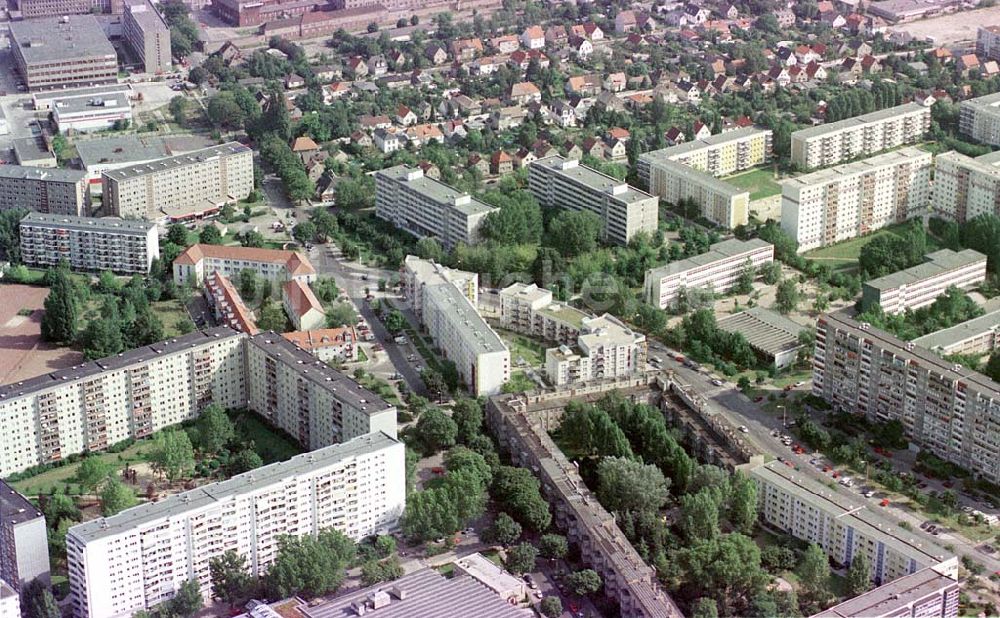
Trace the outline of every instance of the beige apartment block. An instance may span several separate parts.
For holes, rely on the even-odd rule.
[[[936,156],[935,161],[935,169],[931,203],[935,216],[962,224],[982,214],[1000,215],[1000,155],[993,153],[974,158],[952,151]]]
[[[423,315],[424,301],[423,293],[426,287],[446,282],[450,283],[460,290],[474,307],[479,307],[479,274],[445,267],[432,261],[423,259],[409,254],[404,260],[403,273],[403,284],[407,300],[414,313],[421,320]]]
[[[759,272],[760,267],[774,260],[774,246],[757,238],[745,241],[730,239],[713,244],[708,252],[646,271],[644,282],[644,294],[647,301],[657,307],[664,309],[674,304],[683,290],[706,289],[718,293],[725,293],[733,286],[748,265]]]
[[[843,312],[822,315],[817,324],[816,343],[813,360],[813,394],[826,400],[836,409],[864,416],[869,420],[883,422],[898,420],[903,424],[907,437],[916,445],[993,483],[1000,482],[1000,448],[995,437],[1000,418],[1000,385],[985,376],[953,363],[922,347],[857,321]]]
[[[661,160],[649,166],[649,188],[652,193],[675,205],[684,200],[691,200],[700,206],[702,217],[720,226],[731,229],[749,223],[749,192],[725,182],[706,172],[673,160]]]
[[[915,103],[908,103],[831,123],[827,123],[793,132],[791,136],[791,159],[793,163],[806,170],[838,164],[862,156],[870,155],[896,147],[921,141],[930,128],[931,108]]]
[[[77,216],[85,216],[89,214],[91,203],[89,191],[85,173],[77,170],[42,168],[17,165],[0,165],[0,211],[21,208],[43,213]]]
[[[665,149],[648,152],[640,156],[638,164],[638,173],[654,191],[651,181],[653,168],[665,161],[673,161],[716,177],[726,176],[769,163],[772,156],[772,131],[755,127],[746,127],[679,144]]]
[[[20,240],[22,259],[26,265],[45,268],[59,265],[61,261],[66,261],[71,269],[92,272],[110,271],[119,274],[147,274],[153,261],[159,257],[159,237],[156,224],[144,221],[29,213],[20,222]]]
[[[953,286],[963,290],[971,289],[984,281],[986,276],[987,256],[968,248],[957,253],[948,248],[927,254],[925,263],[865,282],[862,289],[861,307],[865,311],[878,304],[886,314],[895,314],[929,305]]]
[[[149,0],[126,0],[122,21],[122,29],[123,37],[131,50],[139,60],[145,73],[159,74],[169,71],[172,63],[170,37],[170,30],[165,20]]]
[[[487,214],[496,209],[468,194],[424,175],[423,169],[400,166],[376,171],[376,216],[417,237],[429,236],[437,239],[448,251],[459,243],[476,244],[479,240],[479,229]]]
[[[60,17],[47,17],[9,22],[10,44],[14,65],[30,91],[110,83],[117,82],[118,67],[117,54],[105,35],[101,26],[93,15],[65,15]]]
[[[103,197],[106,210],[119,217],[157,220],[170,220],[210,214],[219,210],[223,204],[246,198],[254,188],[253,171],[253,150],[237,142],[228,143],[156,161],[102,172]]]
[[[781,225],[783,230],[797,241],[799,253],[867,234],[887,226],[926,214],[930,195],[930,185],[933,163],[931,153],[913,147],[909,147],[815,172],[782,181]]]
[[[517,282],[500,291],[500,319],[502,328],[552,342],[567,345],[574,345],[580,333],[585,319],[592,316],[563,302],[554,301],[552,292],[536,285]]]
[[[1000,92],[962,101],[959,108],[959,132],[976,141],[995,146],[1000,145]]]
[[[293,279],[312,284],[316,279],[316,271],[306,256],[294,251],[218,245],[195,244],[189,247],[175,259],[173,264],[174,282],[178,285],[199,285],[212,273],[217,271],[230,279],[238,276],[244,270],[248,269],[273,283],[282,284]]]
[[[643,334],[635,332],[613,316],[605,314],[598,317],[590,317],[583,319],[575,347],[564,345],[546,350],[546,374],[550,382],[557,386],[606,379],[613,379],[635,374],[646,368],[646,339]]]
[[[569,159],[556,155],[534,161],[528,167],[529,172],[528,187],[543,208],[554,208],[590,212],[597,216],[602,223],[602,237],[609,242],[625,245],[637,234],[641,232],[652,234],[658,229],[658,199],[625,183],[582,164],[577,159]]]

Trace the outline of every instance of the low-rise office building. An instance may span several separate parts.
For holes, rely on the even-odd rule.
[[[930,182],[933,165],[932,154],[923,150],[909,147],[782,181],[781,227],[796,240],[800,252],[832,244],[869,233],[891,224],[902,222],[925,214],[930,196]]]
[[[536,285],[517,282],[500,291],[500,323],[502,328],[563,345],[572,345],[576,343],[584,321],[590,315],[565,303],[553,300],[552,292]]]
[[[769,163],[772,157],[772,131],[755,127],[747,127],[681,143],[671,147],[642,154],[638,162],[638,173],[653,193],[659,194],[652,181],[654,175],[652,170],[665,161],[673,161],[717,177],[726,176]]]
[[[760,239],[746,240],[730,239],[713,244],[708,252],[646,271],[644,282],[644,292],[647,302],[663,309],[675,304],[683,290],[707,289],[717,293],[724,293],[732,288],[746,268],[751,267],[759,272],[760,267],[774,260],[774,246]]]
[[[5,482],[0,480],[0,560],[0,581],[8,583],[15,593],[20,594],[30,583],[37,582],[47,588],[50,584],[50,567],[45,516],[30,501]]]
[[[52,107],[52,117],[59,131],[65,133],[105,130],[113,127],[118,123],[132,120],[132,108],[127,93],[111,93],[99,96],[79,95],[70,95],[54,100]]]
[[[1000,92],[962,101],[959,106],[959,132],[964,135],[976,141],[995,146],[1000,145]]]
[[[218,271],[214,271],[206,278],[203,293],[207,303],[212,310],[216,324],[228,326],[233,329],[251,335],[258,334],[254,313],[247,307],[238,291],[228,278]]]
[[[50,17],[10,22],[9,28],[14,65],[30,91],[116,82],[118,72],[117,54],[94,15],[66,15],[59,17]]]
[[[877,303],[886,314],[898,314],[910,309],[916,309],[930,304],[953,286],[963,290],[970,289],[985,281],[987,256],[968,248],[957,253],[947,248],[928,254],[922,264],[866,282],[862,286],[861,307],[866,311]]]
[[[165,20],[149,0],[127,0],[124,5],[124,11],[122,21],[122,34],[129,48],[139,61],[144,72],[157,74],[169,71],[171,67],[171,53],[170,30]]]
[[[16,165],[0,165],[0,210],[6,210],[22,208],[37,212],[73,216],[84,216],[90,213],[91,201],[84,173],[76,170],[39,168]]]
[[[207,598],[211,593],[210,561],[231,549],[245,558],[251,577],[263,577],[278,553],[280,536],[315,536],[328,529],[336,529],[355,541],[394,529],[404,510],[406,490],[404,444],[383,433],[374,433],[322,448],[215,483],[126,510],[116,515],[73,526],[66,535],[73,612],[81,618],[119,618],[152,608],[172,598],[182,584],[194,578]]]
[[[810,169],[838,164],[861,156],[870,155],[899,146],[918,143],[930,129],[931,108],[915,103],[901,105],[838,121],[796,131],[791,134],[791,161],[803,169]]]
[[[658,229],[658,199],[608,175],[583,165],[577,160],[556,155],[534,161],[528,167],[528,187],[543,208],[555,208],[594,213],[602,223],[602,236],[606,241],[625,245],[637,234],[641,232],[652,234]]]
[[[253,171],[253,150],[235,141],[186,154],[143,164],[106,171],[102,175],[104,207],[111,213],[123,217],[174,221],[215,213],[226,203],[246,198],[254,188]]]
[[[913,340],[913,344],[933,351],[943,356],[959,354],[980,356],[991,353],[1000,345],[1000,338],[998,334],[1000,330],[1000,309],[941,330],[933,332]]]
[[[799,341],[799,334],[804,331],[805,327],[777,313],[758,306],[749,308],[718,320],[718,326],[721,330],[742,335],[758,355],[766,359],[771,365],[780,370],[795,363],[802,345]]]
[[[596,380],[619,378],[642,371],[646,364],[646,336],[634,331],[612,316],[605,314],[599,317],[589,317],[582,320],[581,328],[574,347],[564,345],[546,350],[546,376],[556,386]]]
[[[962,224],[982,214],[1000,215],[1000,157],[996,152],[974,158],[952,151],[936,156],[931,204],[935,216]]]
[[[295,251],[216,245],[196,244],[189,247],[176,258],[173,264],[174,282],[178,285],[200,285],[208,275],[216,271],[220,272],[228,278],[237,277],[244,270],[248,269],[253,271],[259,276],[277,284],[292,280],[298,280],[309,284],[316,280],[316,271],[306,256]]]
[[[673,160],[660,160],[649,167],[649,186],[652,193],[677,206],[682,200],[692,201],[699,206],[701,216],[710,221],[723,227],[732,228],[748,222],[750,195],[748,191],[740,189],[709,174],[695,168]]]
[[[282,286],[282,300],[285,311],[296,330],[310,330],[323,327],[326,323],[325,309],[308,284],[293,278]]]
[[[23,19],[46,17],[55,18],[68,15],[78,15],[91,14],[95,12],[120,14],[122,10],[121,0],[17,0],[16,5]]]
[[[861,415],[872,421],[900,421],[911,442],[994,483],[1000,482],[1000,450],[994,438],[1000,419],[1000,385],[985,376],[953,363],[922,347],[855,320],[844,312],[823,315],[817,322],[816,343],[813,358],[813,394],[828,401],[835,409]]]
[[[435,238],[448,250],[460,243],[472,245],[480,240],[479,229],[487,214],[496,209],[465,193],[424,175],[423,169],[400,166],[376,171],[376,216],[417,237],[428,236]]]
[[[23,262],[27,265],[45,268],[55,266],[65,260],[71,269],[92,272],[110,271],[119,274],[148,274],[154,259],[159,259],[159,237],[156,225],[145,221],[30,213],[20,221],[20,243]]]
[[[359,339],[356,331],[353,327],[345,326],[345,327],[321,329],[305,331],[296,331],[282,334],[283,337],[302,349],[324,362],[336,361],[341,362],[351,362],[357,360],[357,355]]]

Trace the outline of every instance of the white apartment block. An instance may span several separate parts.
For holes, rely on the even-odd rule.
[[[48,548],[46,521],[44,516],[35,505],[5,482],[0,479],[0,544],[0,584],[7,583],[17,596],[27,586],[36,581],[45,587],[50,585],[50,564]],[[12,603],[0,598],[0,605]],[[0,609],[0,617],[4,611]]]
[[[116,122],[132,120],[133,116],[128,92],[113,92],[97,96],[85,94],[81,95],[69,95],[52,101],[52,117],[59,131],[66,133],[72,131],[85,132],[112,128]]]
[[[581,330],[574,349],[564,345],[546,350],[546,373],[550,382],[557,386],[587,381],[618,378],[642,371],[646,363],[646,341],[645,336],[632,330],[612,316],[606,314],[598,317],[586,318],[582,321]]]
[[[713,244],[708,252],[646,271],[644,282],[644,293],[648,303],[663,309],[675,304],[682,290],[707,289],[717,293],[724,293],[732,288],[749,263],[758,272],[762,265],[772,262],[774,258],[774,246],[760,239],[746,240],[730,239]]]
[[[984,59],[1000,60],[1000,26],[979,26],[977,32],[976,55]]]
[[[575,345],[582,328],[583,322],[590,315],[565,303],[554,301],[551,291],[541,288],[534,284],[526,284],[517,282],[500,291],[500,322],[502,328],[545,340],[565,345]]]
[[[529,174],[528,187],[543,208],[557,208],[594,213],[603,224],[602,237],[607,241],[625,246],[639,232],[653,234],[658,228],[658,199],[608,175],[583,165],[577,160],[556,155],[534,161],[528,167]]]
[[[752,463],[740,466],[758,486],[758,516],[762,521],[799,539],[820,545],[836,566],[848,567],[859,554],[865,554],[871,569],[872,583],[880,586],[930,567],[942,568],[954,578],[958,576],[958,561],[955,556],[899,527],[896,522],[884,518],[850,496],[825,486],[809,477],[789,468],[778,460],[766,464]]]
[[[418,319],[422,319],[424,303],[423,295],[425,287],[438,284],[443,280],[449,282],[461,291],[475,308],[479,306],[479,283],[478,274],[445,267],[439,264],[409,254],[404,260],[403,273],[403,285],[407,299],[411,308]]]
[[[962,101],[960,104],[959,130],[962,134],[976,141],[995,146],[1000,145],[1000,92]]]
[[[772,131],[753,127],[746,127],[679,144],[669,148],[648,152],[641,155],[638,162],[638,172],[640,177],[647,182],[651,192],[659,195],[656,186],[652,181],[654,168],[666,161],[672,161],[687,166],[715,177],[722,177],[770,163],[772,155]]]
[[[471,298],[470,288],[476,282],[461,271],[454,271],[409,255],[406,261],[405,279],[411,305],[444,357],[454,362],[459,375],[471,393],[477,396],[497,394],[510,378],[511,371],[510,352],[500,338],[479,314]]]
[[[420,168],[410,168],[401,165],[376,172],[376,216],[411,234],[420,237],[427,236],[435,238],[448,250],[460,243],[472,245],[479,241],[479,229],[487,214],[496,209],[465,193],[426,176]]]
[[[996,152],[974,158],[952,151],[936,156],[935,161],[935,169],[931,203],[935,216],[962,224],[982,214],[1000,215],[1000,157]]]
[[[307,284],[316,281],[316,271],[305,255],[292,251],[218,245],[196,244],[189,247],[176,258],[173,264],[173,274],[174,282],[179,285],[200,285],[207,276],[217,271],[230,279],[237,277],[243,270],[248,269],[275,284],[282,284],[287,281],[297,280]]]
[[[171,57],[170,30],[165,20],[149,0],[130,0],[125,2],[122,24],[122,34],[129,48],[138,59],[144,72],[156,74],[171,70]]]
[[[826,400],[836,409],[864,416],[871,421],[899,420],[904,426],[907,436],[913,443],[994,483],[1000,482],[1000,448],[997,437],[1000,425],[1000,385],[983,375],[948,361],[912,342],[905,342],[888,333],[858,322],[841,312],[821,316],[817,323],[816,342],[813,360],[813,394]]]
[[[20,243],[23,262],[27,265],[45,268],[58,265],[64,259],[72,269],[94,272],[111,271],[119,274],[148,273],[154,259],[159,258],[159,237],[156,224],[144,221],[29,213],[20,222]]]
[[[356,541],[394,529],[405,507],[405,458],[403,444],[382,433],[373,433],[345,443],[322,448],[212,484],[72,527],[66,536],[73,615],[82,618],[123,618],[171,599],[182,583],[196,578],[206,599],[211,593],[209,560],[231,549],[246,558],[252,576],[264,578],[277,553],[279,536],[314,536],[327,529],[336,529]]]
[[[279,334],[267,332],[246,339],[246,398],[251,409],[298,440],[302,446],[311,450],[346,441],[373,432],[383,432],[392,437],[396,437],[396,408]]]
[[[738,188],[696,168],[671,160],[661,160],[649,166],[649,188],[652,193],[675,205],[684,200],[691,200],[699,205],[703,217],[722,227],[731,228],[748,223],[750,195],[748,191]]]
[[[991,353],[1000,345],[1000,309],[955,325],[951,327],[939,330],[917,338],[911,342],[916,345],[931,350],[943,356],[956,354],[980,356]]]
[[[800,252],[832,244],[867,234],[889,225],[924,215],[927,211],[933,163],[931,153],[912,147],[902,149],[803,175],[782,182],[781,227],[796,240]]]
[[[931,109],[917,103],[910,103],[796,131],[791,134],[791,161],[803,169],[810,169],[838,164],[862,156],[869,155],[900,146],[919,142],[930,129]]]
[[[126,218],[136,218],[156,220],[172,220],[214,213],[226,203],[246,198],[254,188],[253,163],[253,150],[235,141],[148,163],[119,168],[101,173],[104,204],[109,213]]]
[[[865,311],[878,303],[886,314],[895,314],[929,305],[953,286],[963,290],[974,288],[986,279],[987,256],[968,248],[957,253],[949,249],[943,249],[927,255],[925,263],[863,283],[861,306]]]
[[[21,208],[44,213],[83,216],[89,214],[91,203],[85,172],[74,170],[31,167],[15,165],[0,165],[0,211]]]
[[[0,580],[0,618],[21,618],[21,612],[19,595],[12,587],[2,580]]]

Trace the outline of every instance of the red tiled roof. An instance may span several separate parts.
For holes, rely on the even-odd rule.
[[[304,350],[310,351],[321,348],[338,346],[348,343],[357,342],[357,336],[354,328],[349,326],[330,329],[320,329],[308,331],[296,331],[282,334],[282,336]]]
[[[188,248],[175,259],[174,264],[194,265],[206,258],[239,260],[256,262],[283,263],[290,275],[314,274],[315,270],[307,258],[293,251],[245,247],[199,244],[195,244]]]
[[[321,303],[308,285],[298,280],[290,280],[283,285],[284,296],[287,298],[291,309],[297,316],[302,317],[310,311],[314,309],[322,313],[324,310]]]

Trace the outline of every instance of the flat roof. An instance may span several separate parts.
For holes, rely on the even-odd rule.
[[[584,318],[582,325],[583,331],[578,338],[578,342],[591,348],[606,344],[617,345],[629,345],[645,341],[645,335],[633,330],[609,314],[606,313],[600,316]]]
[[[932,350],[946,347],[950,344],[958,343],[991,331],[1000,329],[1000,309],[944,329],[939,330],[917,338],[911,342],[917,345]]]
[[[117,180],[123,180],[180,168],[190,165],[200,163],[215,158],[253,152],[250,148],[238,142],[228,142],[221,145],[213,146],[192,152],[159,160],[103,172],[105,176]]]
[[[447,282],[454,284],[464,284],[477,278],[477,274],[447,267],[429,260],[423,259],[413,255],[407,255],[404,260],[404,266],[414,274],[422,284],[432,284]]]
[[[986,260],[988,256],[971,249],[967,249],[957,252],[950,249],[942,249],[926,255],[924,263],[865,282],[864,286],[879,290],[884,290],[897,288],[903,285],[911,284],[960,268],[982,261]]]
[[[504,296],[513,297],[522,300],[532,302],[546,298],[552,295],[549,290],[540,287],[533,283],[527,284],[520,282],[516,282],[499,291],[499,295]]]
[[[156,228],[156,224],[145,220],[124,219],[113,217],[99,218],[30,212],[21,220],[20,225],[33,225],[90,232],[97,231],[124,233],[131,233],[144,236],[152,229]]]
[[[564,157],[560,155],[554,155],[533,161],[529,166],[544,167],[565,178],[575,183],[583,185],[603,193],[611,199],[627,204],[655,198],[649,194],[629,185],[623,180],[619,180],[595,169],[582,164],[577,160]]]
[[[885,167],[908,163],[921,159],[925,159],[930,163],[933,157],[930,152],[914,147],[906,147],[880,154],[860,160],[847,163],[801,175],[792,178],[778,181],[782,187],[796,187],[800,188],[826,184],[842,180],[855,175],[871,172]]]
[[[904,114],[909,114],[923,110],[930,115],[930,109],[917,103],[912,102],[901,105],[872,112],[831,123],[827,123],[794,131],[791,135],[791,140],[802,139],[807,139],[820,136],[830,132],[859,127],[863,125],[888,120]]]
[[[903,614],[897,612],[928,596],[939,592],[948,586],[957,586],[958,581],[939,572],[932,567],[927,567],[907,576],[902,577],[857,596],[812,616],[812,618],[853,618],[861,616],[911,615],[908,610]]]
[[[404,165],[400,165],[391,168],[380,170],[376,174],[407,186],[424,196],[438,203],[446,205],[467,215],[473,215],[486,213],[497,209],[485,203],[464,192],[424,175],[420,168],[410,168]]]
[[[753,238],[745,241],[733,238],[712,244],[707,252],[653,269],[647,272],[647,276],[661,278],[687,271],[698,267],[728,259],[759,249],[774,246],[758,238]]]
[[[749,191],[735,186],[708,173],[679,162],[667,159],[655,162],[658,168],[669,170],[671,174],[683,178],[731,198],[744,194],[749,198]]]
[[[56,156],[48,148],[40,136],[31,136],[33,137],[16,138],[12,140],[13,147],[16,157],[19,162],[32,161],[43,159],[47,159],[56,160]]]
[[[126,3],[126,5],[128,11],[136,22],[145,33],[160,31],[168,32],[169,28],[164,19],[148,0],[132,0]]]
[[[0,479],[0,517],[5,522],[9,522],[13,525],[17,525],[29,521],[43,517],[42,513],[26,498],[4,481]]]
[[[53,110],[59,114],[76,113],[100,109],[132,109],[128,96],[124,93],[109,93],[99,96],[75,96],[53,100]]]
[[[434,299],[438,306],[446,308],[450,318],[449,322],[458,332],[460,338],[467,343],[472,343],[480,354],[487,353],[504,352],[509,350],[500,338],[486,322],[464,294],[453,285],[449,283],[427,286],[423,294]]]
[[[978,111],[992,111],[1000,114],[1000,110],[996,109],[1000,104],[1000,91],[983,96],[965,100],[960,102],[960,107],[966,107],[975,109]]]
[[[85,168],[103,164],[124,164],[140,161],[148,161],[182,154],[202,149],[211,146],[214,142],[207,137],[191,136],[161,137],[125,135],[82,140],[75,142],[76,151]]]
[[[84,171],[61,168],[42,168],[29,166],[11,165],[0,165],[0,178],[56,182],[62,182],[77,183],[85,180],[86,175]]]
[[[765,135],[773,133],[770,129],[763,129],[758,127],[750,126],[715,134],[703,139],[698,139],[678,144],[674,146],[641,154],[640,159],[658,163],[665,159],[670,159],[706,148],[717,146],[759,135]]]
[[[100,57],[118,58],[116,53],[96,18],[92,15],[67,15],[69,16],[39,18],[10,22],[9,26],[13,46],[17,46],[26,63],[30,65],[51,63],[74,59]]]
[[[112,84],[90,87],[38,92],[31,94],[34,102],[56,100],[75,97],[84,97],[99,96],[117,93],[127,93],[133,91],[132,85],[127,84]]]
[[[563,302],[555,301],[547,305],[536,310],[536,312],[571,326],[578,329],[582,326],[584,320],[592,316]]]
[[[455,564],[461,567],[463,571],[482,583],[495,592],[502,593],[524,587],[526,582],[515,577],[501,567],[478,552],[473,553],[456,559]]]
[[[477,618],[530,618],[535,615],[533,610],[511,605],[473,578],[465,575],[457,575],[451,578],[446,578],[434,569],[426,568],[406,575],[396,580],[352,591],[337,597],[325,599],[315,605],[301,604],[297,609],[307,618],[357,618],[356,605],[369,604],[369,613],[380,618],[465,618],[473,614]],[[371,610],[371,600],[373,596],[388,604],[376,610]],[[402,591],[404,598],[400,599],[394,590]]]
[[[123,511],[113,516],[100,518],[71,527],[68,534],[85,543],[135,530],[139,526],[194,510],[239,495],[252,492],[328,465],[353,457],[378,451],[401,443],[382,432],[375,432],[358,437],[343,443],[325,447],[295,456],[290,459],[257,468],[251,471],[234,476],[227,480],[213,483],[154,502],[149,502]]]
[[[798,340],[799,333],[803,331],[805,327],[775,312],[756,306],[726,317],[718,321],[718,327],[728,332],[739,333],[745,337],[751,346],[772,356],[800,347]]]

